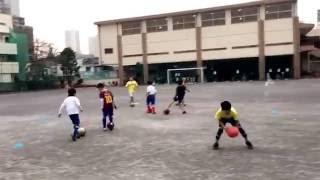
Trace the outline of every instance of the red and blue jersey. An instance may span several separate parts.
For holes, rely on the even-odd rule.
[[[113,109],[113,95],[111,91],[107,90],[102,90],[104,91],[101,91],[99,95],[100,99],[104,100],[103,101],[103,109]]]

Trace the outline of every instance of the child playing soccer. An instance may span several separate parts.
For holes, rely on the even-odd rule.
[[[105,85],[102,83],[98,83],[97,87],[99,91],[99,96],[101,103],[101,107],[103,115],[102,124],[103,122],[103,130],[106,131],[108,126],[108,129],[112,131],[114,127],[113,116],[113,109],[117,109],[117,108],[114,102],[114,97],[111,91],[105,88]],[[109,120],[108,124],[106,123],[106,119],[108,116]]]
[[[130,77],[128,82],[126,83],[125,87],[129,88],[128,89],[128,91],[130,98],[130,106],[132,106],[133,108],[134,104],[134,94],[137,89],[138,85],[138,83],[132,78],[134,77]]]
[[[213,149],[219,149],[219,140],[222,134],[224,129],[226,129],[226,123],[230,123],[232,126],[240,128],[239,129],[239,131],[245,140],[246,146],[247,144],[248,149],[253,149],[253,147],[252,143],[248,140],[246,132],[245,132],[240,123],[238,118],[238,114],[235,108],[233,107],[232,106],[230,102],[226,101],[225,101],[221,103],[221,108],[219,108],[215,115],[216,120],[217,119],[219,123],[219,127],[218,131],[216,135],[216,141],[213,146]]]
[[[177,102],[180,109],[181,109],[182,113],[182,114],[186,114],[186,112],[184,108],[184,99],[186,91],[190,91],[188,90],[187,89],[185,85],[184,85],[182,80],[180,80],[179,82],[178,80],[178,85],[176,89],[176,93],[172,103],[170,103],[167,109],[169,110],[174,103]]]
[[[62,109],[65,107],[67,113],[73,124],[74,130],[72,136],[72,140],[75,141],[76,141],[76,139],[80,137],[79,134],[78,130],[80,126],[80,121],[79,114],[80,110],[82,112],[83,110],[80,104],[80,100],[76,97],[76,89],[72,88],[71,87],[68,91],[68,97],[64,100],[59,109],[58,116],[60,119]]]
[[[152,81],[148,81],[147,93],[146,94],[147,98],[146,99],[147,109],[147,113],[149,113],[156,114],[155,107],[156,95],[157,91],[155,87],[153,82]]]

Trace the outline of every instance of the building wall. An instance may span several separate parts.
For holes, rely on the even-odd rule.
[[[12,22],[12,16],[4,14],[0,14],[0,55],[16,55],[17,53],[17,45],[15,44],[6,42],[6,37],[7,39],[10,35],[10,29],[14,28],[13,27]]]
[[[152,63],[175,62],[180,62],[191,61],[195,60],[196,56],[196,46],[195,29],[183,29],[185,30],[174,31],[170,31],[154,33],[147,33],[147,50],[149,55],[148,56],[148,63],[152,64]],[[187,51],[189,53],[180,53]],[[158,53],[160,55],[154,55]]]
[[[0,74],[4,74],[19,73],[19,66],[18,62],[0,62]]]
[[[33,31],[33,27],[29,26],[16,26],[15,28],[14,26],[14,31],[18,33],[22,33],[27,35],[28,51],[29,56],[28,59],[30,60],[34,58],[34,40]]]
[[[99,28],[100,34],[101,35],[97,37],[99,38],[100,50],[99,54],[101,54],[101,57],[99,56],[102,61],[102,64],[111,65],[118,64],[118,59],[117,36],[117,25],[115,24],[111,25],[102,26]],[[105,48],[111,48],[113,49],[113,53],[109,54],[106,54],[105,52]]]
[[[12,43],[12,38],[16,37],[14,32],[11,31],[12,27],[13,27],[12,22],[12,16],[3,14],[0,14],[0,21],[1,25],[0,30],[0,54],[1,58],[0,67],[0,84],[3,85],[3,83],[13,83],[14,81],[15,74],[19,74],[19,63],[16,58],[18,54],[17,43],[13,42]]]
[[[296,4],[292,1],[292,17],[283,19],[265,20],[265,5],[261,3],[258,21],[252,22],[246,22],[234,24],[231,23],[231,10],[226,8],[226,24],[219,26],[200,27],[200,32],[200,54],[197,48],[197,33],[199,36],[199,32],[195,28],[179,30],[172,30],[172,17],[167,17],[168,21],[168,31],[151,33],[146,33],[146,55],[144,56],[143,50],[144,34],[125,35],[121,35],[121,23],[114,22],[113,24],[103,25],[99,25],[100,29],[100,49],[102,56],[103,64],[118,64],[118,45],[117,37],[121,37],[121,51],[120,56],[124,66],[129,65],[133,65],[138,62],[143,64],[143,58],[147,57],[147,64],[179,62],[202,60],[237,59],[243,58],[286,55],[290,55],[294,54],[294,42],[293,38],[294,31],[293,20],[296,15]],[[104,48],[113,48],[113,54],[104,54]],[[145,32],[145,20],[142,18],[142,32]],[[201,25],[199,14],[198,18],[197,26]],[[264,28],[264,32],[259,31],[259,26]],[[264,42],[263,49],[258,43]],[[262,41],[261,36],[265,38]]]
[[[12,16],[11,15],[3,14],[0,13],[0,23],[3,24],[1,23],[5,24],[5,26],[9,28],[13,28]]]
[[[29,60],[29,56],[28,41],[28,35],[24,33],[21,33],[15,32],[15,37],[12,41],[12,42],[17,44],[17,50],[16,61],[17,61],[19,66],[18,73],[17,78],[18,76],[19,81],[26,81],[26,66]]]
[[[266,52],[266,56],[285,55],[293,54],[294,53],[293,46],[293,19],[279,19],[277,20],[269,20],[265,21],[265,42],[266,46],[265,48]]]
[[[258,57],[258,25],[256,21],[251,23],[233,24],[228,24],[224,26],[218,26],[206,27],[202,29],[202,44],[203,50],[210,49],[217,49],[215,50],[210,50],[203,52],[203,60],[224,59],[236,58],[249,57]],[[225,48],[225,50],[221,49]]]
[[[3,24],[0,24],[0,33],[3,33],[8,34],[10,32],[10,28],[7,26]],[[1,37],[1,39],[2,39],[2,38]]]
[[[229,24],[221,26],[202,27],[202,60],[228,59],[234,58],[259,57],[258,40],[258,22],[249,22],[251,23]],[[196,45],[195,28],[182,30],[151,33],[147,33],[147,42],[148,64],[157,63],[182,62],[196,60]],[[286,19],[270,20],[265,21],[265,32],[266,56],[293,54],[293,22],[291,18]],[[109,25],[107,26],[102,26],[100,34],[101,34],[102,59],[104,64],[118,64],[117,47],[117,30],[116,25]],[[133,65],[138,62],[142,63],[142,38],[141,34],[130,35],[122,36],[123,60],[123,65]],[[113,48],[113,54],[104,54],[104,48]]]
[[[17,53],[17,45],[13,43],[8,43],[0,42],[0,54],[9,55],[16,55]]]

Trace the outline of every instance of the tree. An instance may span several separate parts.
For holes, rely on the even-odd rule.
[[[67,82],[69,86],[72,86],[72,83],[75,77],[80,77],[79,71],[80,67],[77,64],[75,52],[70,48],[66,48],[61,52],[60,57],[61,69],[63,73],[63,80]]]
[[[57,56],[58,54],[57,50],[52,43],[50,43],[37,39],[36,39],[34,43],[34,55],[33,59],[36,60],[42,59],[45,58],[52,58]]]

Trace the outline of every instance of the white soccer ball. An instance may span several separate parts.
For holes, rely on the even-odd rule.
[[[85,136],[86,134],[86,129],[84,127],[80,127],[78,130],[80,136]]]

